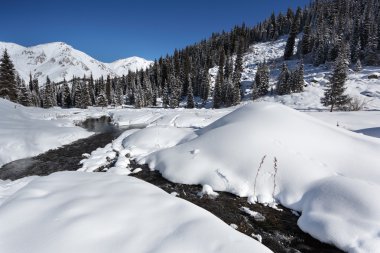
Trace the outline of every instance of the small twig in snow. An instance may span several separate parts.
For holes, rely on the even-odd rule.
[[[276,178],[278,170],[277,162],[277,158],[275,156],[274,159],[274,169],[273,184],[273,191],[272,195],[274,200],[275,198],[275,191],[277,186],[276,183]]]
[[[255,198],[256,194],[256,189],[257,179],[260,171],[265,160],[266,156],[265,154],[262,158],[260,163],[255,177],[254,186],[254,191],[253,195]]]

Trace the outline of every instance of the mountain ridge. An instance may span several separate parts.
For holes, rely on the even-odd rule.
[[[32,77],[38,79],[40,86],[44,83],[48,75],[52,81],[57,82],[61,81],[65,78],[70,79],[74,76],[83,77],[84,75],[89,76],[92,74],[94,78],[110,75],[112,77],[125,75],[130,71],[134,72],[140,69],[145,69],[150,66],[153,62],[140,57],[135,56],[117,60],[109,63],[102,62],[64,42],[50,42],[27,47],[11,42],[0,42],[0,53],[7,49],[16,70],[22,79],[29,82],[29,75],[32,74]]]

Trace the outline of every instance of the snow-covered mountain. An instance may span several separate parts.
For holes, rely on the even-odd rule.
[[[116,75],[120,76],[124,74],[124,75],[130,71],[134,71],[138,70],[142,68],[145,69],[150,66],[153,62],[136,56],[132,57],[126,58],[125,59],[121,59],[111,63],[107,64],[106,64],[109,68],[113,70]]]
[[[0,42],[0,52],[7,49],[15,66],[15,68],[22,78],[27,81],[29,80],[29,74],[38,79],[41,85],[45,82],[47,75],[53,81],[57,82],[63,80],[63,78],[69,79],[73,76],[77,76],[81,77],[85,75],[88,76],[92,74],[95,79],[103,75],[119,76],[127,74],[129,70],[133,71],[150,66],[153,62],[142,58],[137,57],[133,57],[119,60],[112,63],[105,63],[101,62],[63,42],[56,42],[38,45],[30,47],[25,47],[12,43]]]

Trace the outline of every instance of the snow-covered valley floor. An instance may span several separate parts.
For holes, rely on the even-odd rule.
[[[380,191],[380,79],[369,79],[370,74],[380,76],[380,67],[366,67],[360,73],[350,71],[347,82],[347,93],[363,103],[363,111],[349,112],[329,112],[319,103],[330,72],[326,67],[305,66],[305,92],[282,96],[268,95],[255,102],[250,101],[250,86],[256,71],[257,64],[265,59],[272,64],[270,84],[275,85],[281,63],[278,59],[282,54],[286,39],[254,45],[244,59],[243,81],[245,92],[242,105],[223,109],[170,109],[154,108],[134,109],[130,108],[50,109],[28,108],[0,99],[0,166],[12,161],[37,155],[94,134],[76,125],[88,118],[110,117],[117,126],[144,126],[146,128],[127,130],[110,143],[84,155],[79,171],[55,173],[45,177],[28,177],[13,181],[0,179],[0,252],[12,253],[71,252],[271,252],[264,246],[251,238],[261,238],[256,234],[249,237],[238,232],[208,212],[167,193],[143,181],[128,176],[141,172],[139,166],[159,172],[165,179],[178,184],[200,185],[203,190],[198,194],[218,198],[217,192],[224,192],[247,198],[246,209],[239,210],[255,217],[260,216],[248,208],[257,203],[275,208],[278,203],[300,214],[298,226],[313,237],[349,253],[380,252],[380,202],[377,195]],[[291,69],[297,64],[297,60],[287,61]],[[100,168],[109,173],[92,173]],[[214,75],[218,69],[212,68],[209,74]]]
[[[169,252],[178,246],[178,240],[187,242],[182,251],[201,252],[192,248],[200,237],[207,241],[204,252],[236,252],[236,239],[244,252],[270,252],[261,245],[221,223],[217,233],[209,226],[202,228],[191,221],[197,214],[184,222],[178,210],[167,211],[170,218],[177,217],[158,224],[149,220],[151,230],[140,231],[147,223],[133,222],[147,207],[131,207],[128,203],[132,197],[151,206],[157,206],[156,201],[133,188],[126,175],[139,172],[131,169],[130,160],[134,159],[142,164],[148,163],[151,169],[157,170],[168,180],[178,183],[203,185],[207,194],[217,191],[224,191],[248,198],[248,202],[257,202],[268,205],[276,202],[301,213],[298,223],[301,229],[324,242],[331,243],[344,251],[353,252],[375,252],[380,246],[380,230],[379,203],[372,194],[380,191],[380,139],[373,137],[378,135],[380,113],[376,111],[348,112],[300,112],[278,104],[258,102],[221,110],[191,109],[141,109],[75,110],[14,108],[13,104],[4,101],[0,104],[6,109],[20,110],[19,114],[29,111],[30,127],[35,122],[53,124],[62,120],[59,115],[65,115],[66,126],[87,134],[91,134],[72,125],[74,121],[108,114],[119,126],[134,125],[147,125],[143,130],[135,129],[127,131],[111,143],[92,152],[88,159],[83,159],[81,171],[91,172],[102,166],[110,166],[107,173],[98,174],[78,172],[58,173],[45,177],[30,177],[14,181],[1,181],[0,192],[0,222],[7,225],[0,228],[1,246],[8,252],[43,252],[49,252],[53,247],[62,248],[62,252],[69,252],[75,245],[83,252],[104,252],[104,248],[92,247],[94,240],[108,241],[104,245],[115,252],[123,252],[128,249],[137,252],[152,252],[150,247],[157,248],[157,252]],[[158,236],[164,224],[182,233],[167,232],[172,236]],[[56,132],[50,132],[37,125],[34,136],[39,136],[40,130],[54,139]],[[152,238],[151,244],[138,248],[144,238]],[[165,240],[169,248],[162,249],[155,245]],[[54,120],[45,122],[42,115],[55,115]],[[14,157],[21,158],[32,154],[13,152]],[[7,125],[16,124],[18,119],[9,116]],[[25,209],[33,210],[33,214],[26,217],[22,214]],[[155,213],[155,207],[149,215],[161,218],[161,212]],[[164,205],[175,206],[178,198],[169,197],[175,199]],[[192,233],[183,228],[184,223],[191,225]],[[265,154],[265,161],[258,172],[259,164]],[[278,171],[274,170],[273,158],[276,158]],[[197,230],[210,232],[201,237]],[[6,149],[2,149],[2,157],[7,157]],[[110,228],[104,225],[104,221],[109,219]],[[18,130],[25,136],[25,127]],[[196,208],[189,204],[188,210]],[[147,184],[148,189],[156,189]],[[226,237],[235,239],[224,241]],[[14,140],[7,146],[12,147]],[[115,227],[111,224],[123,224]],[[21,239],[24,243],[15,243]],[[44,242],[49,237],[49,243]],[[23,233],[17,234],[20,229]]]

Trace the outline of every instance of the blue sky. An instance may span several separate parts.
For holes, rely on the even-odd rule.
[[[141,1],[113,0],[19,0],[5,1],[1,1],[0,15],[2,22],[0,30],[0,41],[12,42],[26,46],[57,41],[63,41],[101,61],[108,62],[135,55],[150,59],[158,58],[168,53],[171,54],[175,48],[181,48],[210,36],[212,32],[228,31],[235,25],[244,22],[251,26],[268,17],[273,12],[286,11],[288,7],[304,6],[308,4],[310,0],[193,0],[189,1],[173,0],[145,0]]]

